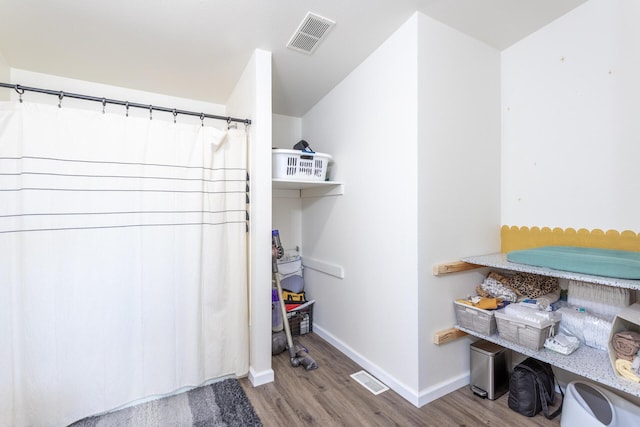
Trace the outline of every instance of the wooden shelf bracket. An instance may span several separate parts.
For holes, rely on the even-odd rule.
[[[435,333],[433,339],[434,344],[440,345],[458,339],[467,335],[467,333],[458,329],[456,327],[441,331]]]
[[[464,271],[480,268],[484,267],[482,266],[461,261],[452,262],[434,265],[433,270],[433,274],[437,276],[440,275]]]

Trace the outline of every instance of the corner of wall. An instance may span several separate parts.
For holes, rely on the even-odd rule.
[[[411,402],[416,402],[418,358],[418,306],[414,303],[417,291],[416,250],[417,201],[414,196],[417,190],[416,134],[417,110],[417,20],[414,14],[303,116],[303,137],[316,150],[333,156],[331,179],[342,182],[348,190],[342,196],[305,198],[302,203],[302,228],[303,256],[343,268],[344,277],[312,271],[305,278],[305,289],[317,302],[313,320],[338,341],[343,351],[375,371],[376,376],[384,377],[384,382]],[[346,290],[351,295],[366,295],[366,304],[355,304],[348,298],[335,298]],[[402,306],[401,315],[396,315],[389,303],[389,291],[398,301],[410,301]],[[394,250],[381,250],[380,233],[384,234],[384,246]],[[390,226],[382,231],[380,225]]]
[[[262,372],[256,372],[251,366],[250,368],[248,377],[253,387],[257,387],[261,385],[273,382],[275,378],[275,375],[273,369],[268,369]]]
[[[420,362],[419,376],[420,403],[424,404],[464,384],[468,377],[469,355],[467,339],[438,346],[432,341],[433,333],[453,327],[455,319],[452,301],[473,289],[479,278],[475,272],[463,272],[445,277],[437,277],[432,274],[433,264],[460,259],[467,254],[495,252],[499,247],[500,193],[500,60],[499,51],[421,13],[419,22],[418,59],[419,90],[418,159],[420,165],[418,181],[419,283],[418,289]],[[483,188],[480,192],[472,191],[473,188]]]
[[[252,382],[255,386],[269,380],[271,369],[271,279],[271,251],[267,249],[271,246],[271,225],[272,219],[271,192],[272,101],[271,74],[271,52],[257,49],[245,68],[226,104],[227,114],[250,118],[252,122],[248,129],[249,144],[248,148],[250,185],[250,191],[249,278],[250,330],[249,332],[250,372],[261,373],[256,383]]]

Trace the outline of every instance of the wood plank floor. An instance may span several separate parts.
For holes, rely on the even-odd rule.
[[[291,368],[287,351],[272,358],[275,382],[253,388],[247,378],[241,379],[241,384],[265,427],[278,426],[477,426],[560,426],[560,416],[553,420],[547,420],[541,413],[532,418],[523,417],[507,407],[507,393],[493,402],[474,395],[466,386],[420,408],[416,407],[391,390],[375,396],[349,376],[363,369],[314,333],[297,338],[299,343],[309,348],[310,354],[318,363],[319,368],[313,371],[306,371],[301,367]]]

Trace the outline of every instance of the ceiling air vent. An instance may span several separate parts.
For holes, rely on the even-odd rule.
[[[309,12],[303,20],[287,44],[287,47],[297,51],[309,54],[313,53],[319,44],[326,36],[331,29],[335,24],[335,22],[331,20]]]

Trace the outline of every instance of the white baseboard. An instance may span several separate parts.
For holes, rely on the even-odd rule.
[[[273,369],[266,370],[259,373],[255,372],[253,368],[254,367],[250,367],[248,376],[249,380],[253,386],[253,387],[257,387],[261,385],[273,382],[275,377]]]
[[[462,387],[470,384],[470,375],[468,371],[467,372],[446,382],[435,385],[425,390],[421,390],[418,399],[418,407],[421,407]]]
[[[404,384],[398,381],[390,374],[376,365],[328,332],[316,324],[313,324],[313,331],[367,371],[394,391],[418,408],[451,392],[461,387],[469,384],[470,380],[469,372],[444,383],[439,384],[418,393]]]

